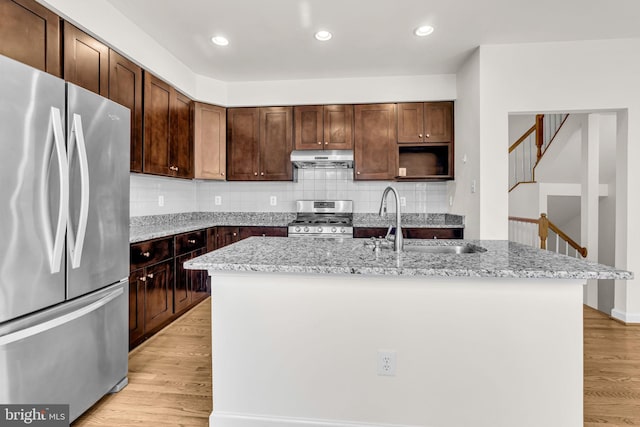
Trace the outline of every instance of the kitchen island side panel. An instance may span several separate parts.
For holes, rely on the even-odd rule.
[[[213,381],[215,408],[209,421],[218,427],[356,425],[391,426],[538,426],[579,427],[583,421],[582,280],[494,278],[441,278],[234,272],[212,271]],[[377,376],[377,352],[394,351],[397,357],[396,376]]]

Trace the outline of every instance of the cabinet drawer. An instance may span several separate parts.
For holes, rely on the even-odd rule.
[[[130,247],[130,271],[157,263],[173,257],[173,238],[156,239],[133,244]]]
[[[180,255],[202,248],[206,247],[206,230],[200,230],[192,232],[180,234],[175,236],[175,242],[176,256]]]

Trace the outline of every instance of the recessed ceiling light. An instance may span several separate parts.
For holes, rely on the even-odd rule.
[[[331,39],[332,38],[332,34],[328,31],[324,30],[321,30],[315,33],[315,38],[320,41],[326,41]]]
[[[426,25],[425,26],[421,26],[415,29],[414,33],[416,36],[423,37],[429,35],[433,33],[434,29],[432,26]]]
[[[211,41],[215,44],[221,46],[225,46],[229,44],[229,40],[222,36],[215,36],[211,38]]]

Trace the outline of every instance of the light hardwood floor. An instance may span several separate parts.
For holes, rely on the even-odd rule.
[[[73,423],[74,427],[94,426],[111,427],[120,427],[207,426],[209,416],[212,410],[211,347],[211,304],[209,298],[192,309],[160,332],[129,353],[129,385],[118,393],[106,396]]]
[[[122,427],[133,426],[207,426],[212,406],[211,373],[211,345],[210,334],[211,304],[208,298],[165,329],[130,353],[129,360],[129,385],[119,393],[105,397],[74,423],[73,427],[96,426]],[[584,307],[584,399],[585,427],[605,424],[609,426],[640,426],[640,326],[626,326],[616,322],[598,311]]]

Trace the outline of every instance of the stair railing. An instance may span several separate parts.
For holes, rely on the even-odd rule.
[[[535,182],[535,167],[554,140],[559,130],[566,120],[569,114],[540,114],[536,115],[535,124],[530,128],[515,142],[509,148],[509,191],[513,190],[518,184],[526,182]]]
[[[584,258],[586,258],[588,251],[586,247],[582,247],[548,219],[546,213],[541,213],[541,217],[537,219],[509,216],[509,239],[513,241],[540,248],[550,250],[554,252],[577,257],[580,255]],[[549,248],[548,244],[550,240],[556,243]],[[570,248],[574,249],[576,253],[570,254]]]

